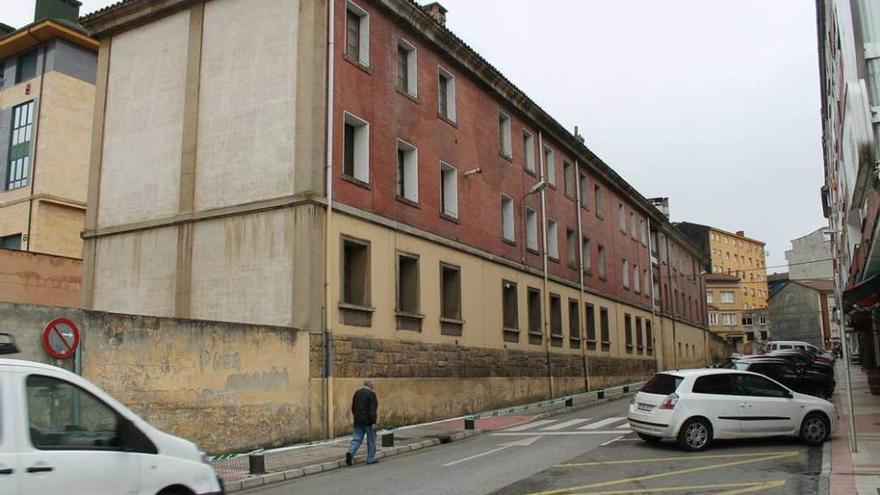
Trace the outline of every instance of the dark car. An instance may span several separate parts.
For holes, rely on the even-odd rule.
[[[833,393],[836,383],[832,377],[824,373],[800,369],[790,361],[780,358],[755,358],[734,361],[731,368],[759,373],[769,377],[798,392],[825,398],[830,397]]]
[[[811,370],[827,374],[833,377],[834,371],[832,365],[818,361],[808,354],[802,351],[794,350],[783,350],[781,351],[775,351],[765,355],[765,356],[785,359],[790,361],[797,365],[801,370]]]

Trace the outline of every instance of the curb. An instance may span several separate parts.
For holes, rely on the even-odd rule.
[[[344,459],[336,460],[264,475],[233,481],[222,481],[225,493],[232,493],[299,478],[305,476],[335,470],[346,466]],[[439,437],[404,445],[385,448],[375,454],[377,459],[386,458],[409,452],[463,440],[483,433],[483,430],[476,429],[456,432],[441,440]],[[585,402],[571,406],[562,406],[557,409],[538,414],[519,423],[510,424],[504,427],[511,427],[538,419],[546,418],[564,414],[623,398],[634,393],[638,389],[628,386],[628,391],[598,398],[595,391],[581,395],[593,395],[597,397],[589,399]],[[564,403],[565,398],[546,401],[539,403],[544,406]],[[500,416],[496,411],[475,416],[481,419]],[[509,410],[524,411],[535,405],[501,409],[505,412]],[[355,464],[362,464],[365,459],[364,455],[357,455],[355,459]],[[606,394],[613,389],[623,389],[622,385],[605,389]]]

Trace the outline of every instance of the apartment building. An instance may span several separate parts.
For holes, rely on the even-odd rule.
[[[710,261],[634,188],[445,26],[445,8],[398,0],[266,1],[127,0],[85,17],[83,22],[100,41],[94,138],[85,238],[84,307],[107,311],[295,327],[310,331],[310,386],[314,387],[312,431],[325,436],[348,425],[343,404],[364,377],[374,377],[383,393],[383,415],[389,422],[440,417],[625,382],[663,367],[700,366],[726,350],[707,330],[703,272]]]
[[[828,235],[828,227],[822,227],[810,233],[795,239],[791,240],[792,249],[785,251],[785,256],[788,266],[788,273],[791,280],[834,280],[834,266],[831,241]]]
[[[79,258],[82,253],[81,232],[84,226],[87,181],[94,95],[95,69],[98,44],[77,23],[80,2],[73,0],[36,0],[34,22],[18,29],[9,28],[0,34],[0,173],[0,248]]]

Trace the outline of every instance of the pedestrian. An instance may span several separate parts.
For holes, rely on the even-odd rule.
[[[360,389],[355,392],[353,396],[351,410],[353,417],[353,434],[350,446],[346,455],[346,464],[350,466],[353,462],[353,458],[362,442],[365,435],[367,439],[367,464],[373,464],[377,462],[375,458],[376,448],[376,434],[378,401],[374,390],[374,380],[366,379]]]

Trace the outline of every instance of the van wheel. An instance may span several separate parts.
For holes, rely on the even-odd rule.
[[[804,419],[801,426],[799,436],[801,441],[806,444],[812,446],[818,446],[825,442],[830,433],[830,427],[828,419],[823,415],[819,413],[809,413]]]
[[[650,443],[659,443],[661,440],[661,438],[641,433],[637,433],[638,436],[644,441]]]
[[[712,441],[713,435],[711,423],[704,418],[697,417],[688,419],[682,426],[679,432],[677,439],[678,444],[683,450],[690,451],[701,451],[707,449],[710,445]]]

